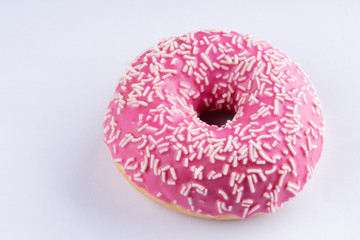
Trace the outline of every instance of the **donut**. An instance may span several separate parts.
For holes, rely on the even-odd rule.
[[[117,85],[115,93],[111,99],[104,117],[104,140],[110,150],[115,163],[119,170],[132,185],[143,194],[156,202],[173,210],[193,216],[219,220],[244,219],[263,213],[272,213],[290,199],[296,196],[311,177],[322,152],[324,131],[324,123],[321,106],[316,92],[307,75],[291,60],[284,53],[267,42],[247,34],[242,34],[232,31],[209,30],[192,32],[179,37],[172,37],[161,41],[154,47],[142,53],[131,63]],[[221,126],[208,124],[200,118],[206,111],[215,114],[222,111],[230,113],[232,117]]]

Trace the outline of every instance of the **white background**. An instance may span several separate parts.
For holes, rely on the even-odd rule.
[[[0,111],[0,239],[235,239],[360,239],[360,193],[359,180],[360,156],[360,115],[359,111],[360,63],[360,1],[355,1],[198,1],[135,1],[131,0],[97,1],[20,1],[0,0]],[[209,28],[233,30],[263,38],[284,51],[295,61],[302,64],[302,68],[310,77],[316,87],[323,106],[326,123],[326,134],[323,155],[312,179],[298,196],[275,214],[266,214],[243,221],[218,222],[199,219],[178,214],[157,205],[143,196],[129,185],[113,165],[109,152],[103,141],[102,118],[120,76],[125,70],[126,65],[142,51],[156,44],[158,39]]]

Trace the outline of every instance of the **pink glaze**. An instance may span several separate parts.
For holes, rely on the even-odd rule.
[[[139,56],[128,68],[127,74],[123,75],[106,112],[104,121],[105,139],[115,161],[121,163],[126,172],[135,183],[163,201],[179,205],[188,210],[210,216],[233,214],[245,219],[257,213],[274,211],[300,191],[312,175],[314,167],[320,158],[323,142],[324,125],[321,108],[315,91],[308,78],[295,63],[279,50],[265,41],[257,39],[249,35],[242,35],[235,32],[215,31],[200,31],[165,40]],[[225,109],[234,113],[235,117],[221,127],[211,126],[201,121],[197,116],[204,111]]]

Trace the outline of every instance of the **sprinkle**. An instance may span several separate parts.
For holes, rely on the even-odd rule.
[[[144,148],[147,143],[147,141],[148,140],[144,139],[143,143],[138,146],[137,149],[141,149]]]
[[[259,150],[259,154],[262,158],[268,162],[273,163],[273,164],[277,162],[276,161],[267,156],[262,150]]]
[[[223,175],[227,175],[228,173],[229,168],[229,164],[225,164],[223,168],[223,173],[222,171]]]
[[[290,151],[293,156],[296,156],[296,152],[293,147],[289,142],[287,145]]]
[[[251,123],[247,125],[241,130],[241,133],[240,131],[239,136],[243,136],[246,130],[251,127]]]
[[[221,215],[223,213],[222,210],[221,205],[221,201],[218,201],[216,202],[217,204],[218,211]]]
[[[162,182],[166,182],[166,172],[162,172],[161,174]]]
[[[255,190],[252,177],[250,176],[252,175],[248,175],[247,177],[250,189],[251,193],[254,193],[255,191]]]
[[[132,166],[129,166],[125,168],[128,170],[136,170],[138,168],[138,164],[136,163]]]
[[[296,196],[297,194],[296,190],[294,190],[294,189],[290,187],[286,187],[286,191],[287,190],[292,193],[292,194]]]
[[[138,132],[140,132],[144,130],[148,125],[148,123],[145,123],[144,125],[139,128],[138,127]]]
[[[166,73],[168,73],[177,74],[177,70],[171,69],[159,69],[159,72]]]
[[[247,172],[250,173],[257,173],[262,180],[262,181],[266,181],[266,177],[260,169],[248,169]]]
[[[273,114],[276,115],[278,115],[279,108],[278,104],[278,100],[276,98],[274,101],[274,110]]]
[[[140,170],[143,174],[146,170],[148,165],[148,158],[146,157],[144,157],[144,160],[141,164],[141,170]]]
[[[254,146],[257,150],[261,150],[261,146],[260,146],[252,140],[250,140],[249,143]]]
[[[242,194],[242,192],[243,186],[240,192],[239,190],[236,197],[236,203],[240,203]]]
[[[164,172],[170,169],[170,165],[167,165],[165,166],[160,169],[160,171]]]
[[[244,208],[244,211],[242,217],[244,220],[246,218],[249,208]]]
[[[155,161],[153,165],[154,173],[156,175],[158,175],[158,169],[159,159],[155,159]]]
[[[297,175],[296,172],[296,166],[294,161],[293,158],[289,158],[289,160],[292,170],[293,175],[296,176]]]
[[[281,188],[282,185],[287,172],[286,171],[282,174],[280,174],[279,182],[278,184]]]
[[[143,182],[143,179],[141,178],[134,177],[133,179],[136,181]]]
[[[312,146],[310,137],[308,136],[306,137],[309,151],[313,150],[312,149]]]
[[[257,205],[253,207],[249,210],[248,215],[250,215],[260,208],[260,206],[258,203]]]
[[[225,161],[226,159],[224,156],[216,155],[213,157],[217,160]]]
[[[128,158],[130,159],[126,160],[124,167],[124,168],[128,168],[126,167],[129,166],[130,163],[136,160],[134,159],[136,158]]]
[[[203,53],[201,53],[201,56],[202,58],[209,67],[212,72],[214,69],[214,68],[210,60],[207,55],[206,55]]]
[[[204,168],[203,166],[198,167],[200,168],[195,169],[194,174],[194,179],[197,179],[198,177],[201,173]]]
[[[132,140],[133,136],[129,135],[131,136],[129,137],[125,140],[123,140],[125,141],[121,143],[121,141],[119,145],[123,148],[125,148],[126,145]]]
[[[226,200],[230,199],[228,197],[228,196],[223,190],[219,189],[218,192],[221,196],[222,194],[222,197]]]
[[[266,174],[268,175],[272,173],[276,170],[277,167],[275,166],[273,166],[270,170],[266,170],[265,173]]]
[[[160,131],[155,133],[155,135],[159,135],[165,132],[168,126],[166,123],[164,126]],[[162,116],[161,114],[160,116]]]
[[[170,149],[166,148],[162,148],[164,149],[160,149],[159,152],[161,154],[168,151]]]
[[[221,173],[219,173],[215,174],[212,178],[214,180],[223,176],[222,175]]]

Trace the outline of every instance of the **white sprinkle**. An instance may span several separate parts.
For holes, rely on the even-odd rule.
[[[201,53],[201,56],[202,58],[209,67],[212,72],[214,69],[214,68],[210,60],[207,55],[206,55],[203,53]]]
[[[246,130],[251,127],[251,123],[247,125],[241,130],[241,133],[240,131],[239,136],[243,136]]]
[[[216,172],[212,170],[212,171],[208,173],[207,177],[208,179],[212,179],[212,178],[215,174]]]
[[[276,98],[274,101],[274,110],[273,114],[276,115],[278,115],[279,108],[278,104],[278,100]]]
[[[166,182],[166,172],[162,172],[161,176],[162,178],[162,182]]]
[[[292,172],[296,177],[296,166],[294,160],[291,158],[289,158],[289,161],[292,168]]]
[[[144,148],[147,143],[147,139],[144,139],[142,144],[140,144],[137,148],[137,149],[141,149]]]
[[[293,189],[298,190],[301,189],[299,188],[301,187],[296,184],[292,182],[288,182],[287,187],[293,188]]]
[[[258,203],[256,206],[252,207],[248,213],[248,215],[250,215],[260,208],[260,206]]]
[[[235,182],[235,176],[238,174],[236,172],[232,172],[231,174],[230,183],[229,183],[231,187],[233,187]]]
[[[214,157],[216,160],[225,161],[226,160],[225,156],[215,155]]]
[[[286,187],[286,191],[287,190],[292,193],[292,194],[296,196],[297,194],[296,190],[294,190],[294,189],[290,187]]]
[[[229,168],[229,164],[225,164],[223,168],[223,175],[227,175],[228,173]]]
[[[237,181],[239,184],[244,180],[245,176],[245,175],[243,172],[239,178],[239,176],[238,174],[239,179],[238,177]]]
[[[222,194],[222,197],[226,200],[228,200],[228,196],[223,190],[219,189],[218,192],[221,196]]]
[[[267,143],[264,143],[263,146],[265,149],[270,150],[273,148]]]
[[[249,129],[249,132],[260,132],[264,130],[266,128],[263,126],[259,127],[261,128],[255,129]],[[260,113],[259,115],[261,115]]]
[[[266,174],[268,175],[272,173],[276,170],[277,167],[275,166],[273,166],[270,170],[266,170],[265,173]]]
[[[222,174],[220,173],[215,174],[212,178],[213,180],[218,178],[222,177]]]
[[[265,127],[270,127],[268,126],[276,125],[277,122],[275,121],[268,123],[265,124]]]
[[[177,74],[177,70],[171,69],[159,69],[159,72],[168,73]]]
[[[309,136],[305,137],[307,138],[308,150],[311,151],[312,149],[312,145],[311,140]]]
[[[181,141],[184,141],[185,139],[185,137],[181,134],[177,134],[177,138]]]
[[[137,169],[138,165],[136,162],[133,166],[129,166],[125,169],[129,170],[133,170]]]
[[[148,103],[144,101],[138,101],[137,103],[140,105],[144,106],[148,106]]]
[[[238,191],[236,199],[236,203],[240,203],[242,194],[242,191]],[[242,188],[243,190],[243,187]]]
[[[281,187],[282,185],[287,172],[286,171],[282,174],[280,175],[282,176],[280,176],[278,185]]]
[[[160,167],[160,171],[164,172],[170,169],[170,165],[167,165],[161,168]]]
[[[252,175],[248,175],[247,177],[250,189],[251,193],[254,193],[255,191],[255,190],[252,177],[250,176]]]
[[[143,179],[141,178],[134,177],[133,179],[136,181],[143,182]]]
[[[229,134],[227,143],[224,149],[224,153],[225,152],[229,151],[233,137],[234,136],[230,135]]]
[[[252,174],[253,182],[256,183],[258,182],[257,178],[255,174]]]
[[[293,156],[296,156],[296,152],[293,147],[289,142],[287,145],[290,151]]]
[[[257,150],[261,150],[261,146],[256,143],[252,140],[250,140],[249,143],[254,146]]]
[[[178,150],[176,157],[176,161],[179,161],[180,160],[182,151],[180,150]]]
[[[223,212],[221,206],[222,201],[221,203],[221,201],[217,201],[217,205],[218,211],[221,215]]]
[[[249,71],[247,72],[251,71],[252,68],[254,63],[256,62],[256,59],[253,59],[248,65],[246,71]]]
[[[178,58],[173,58],[170,64],[170,65],[174,65],[176,63],[177,59]]]
[[[201,61],[199,64],[202,69],[206,71],[208,69],[205,64],[204,65]],[[205,75],[207,74],[202,74]]]
[[[259,154],[262,158],[268,162],[273,163],[273,164],[277,162],[276,161],[272,159],[265,154],[266,153],[261,150],[259,150]]]
[[[255,150],[253,146],[254,145],[249,145],[249,153],[251,161],[254,162],[256,161],[254,154],[254,150]]]
[[[132,138],[131,141],[134,142],[140,142],[142,138],[143,137],[139,137],[137,138]]]
[[[163,148],[159,150],[160,155],[161,154],[168,151],[170,149],[166,148]]]
[[[140,171],[144,173],[146,171],[148,164],[148,158],[146,157],[144,157],[144,160],[141,164],[141,170]]]
[[[120,146],[123,148],[125,148],[126,145],[132,140],[133,136],[131,134],[123,143],[122,142]]]
[[[155,135],[159,135],[165,132],[168,126],[168,124],[165,124],[163,128],[158,132],[155,133]],[[162,116],[161,114],[160,117]]]
[[[248,173],[257,173],[262,180],[262,181],[266,181],[266,177],[263,173],[262,170],[258,169],[248,169],[248,171],[247,169]]]
[[[155,161],[153,165],[154,165],[153,168],[154,166],[153,170],[154,168],[154,174],[157,175],[158,175],[158,169],[159,159],[155,159]]]
[[[176,185],[176,182],[172,180],[168,180],[167,183],[169,185]]]
[[[187,188],[186,184],[185,186],[184,184],[181,189],[180,194],[185,196],[185,191]]]
[[[247,215],[249,208],[244,208],[244,211],[242,217],[244,220]]]
[[[146,123],[138,129],[138,132],[144,131],[142,130],[145,129],[148,125],[148,123]]]
[[[176,177],[175,169],[174,168],[170,168],[170,172],[172,177],[173,177],[174,180],[177,180],[177,175]]]
[[[106,126],[104,129],[104,134],[107,134],[108,130],[109,132],[110,126]]]

